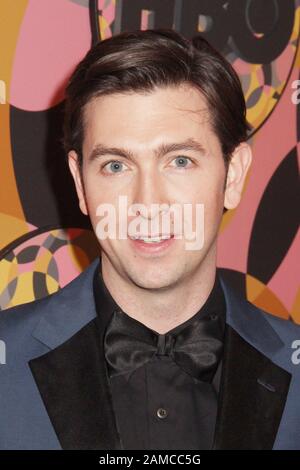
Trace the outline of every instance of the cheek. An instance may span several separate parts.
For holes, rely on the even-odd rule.
[[[93,188],[89,186],[86,190],[85,193],[86,197],[86,201],[89,209],[89,213],[90,217],[95,217],[96,215],[96,210],[99,204],[101,204],[101,192],[100,194],[98,190],[97,192],[97,188]]]
[[[111,202],[111,195],[109,189],[101,179],[93,171],[93,174],[87,174],[85,178],[85,193],[87,201],[90,207],[94,207],[101,203],[107,202]]]
[[[216,227],[219,225],[222,217],[224,205],[224,193],[223,189],[225,174],[224,172],[224,176],[212,179],[212,178],[203,179],[201,187],[197,193],[197,202],[201,202],[204,206],[204,214],[205,232],[215,231]]]
[[[89,171],[86,172],[85,178],[86,196],[91,202],[97,200],[104,202],[115,204],[118,200],[118,196],[126,195],[130,192],[130,188],[134,185],[134,181],[131,175],[121,175],[116,176],[100,174],[101,168],[92,167]]]
[[[212,178],[210,174],[204,174],[195,182],[191,182],[189,189],[189,194],[191,199],[195,202],[199,202],[205,204],[205,206],[212,208],[216,207],[223,201],[224,197],[223,187],[224,185],[224,177],[220,176],[216,178]]]

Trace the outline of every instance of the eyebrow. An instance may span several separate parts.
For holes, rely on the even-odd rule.
[[[190,138],[184,141],[175,143],[164,143],[160,144],[154,152],[156,158],[159,158],[168,153],[175,151],[195,151],[203,154],[207,152],[203,145],[199,142],[192,138]],[[111,155],[122,157],[130,160],[134,160],[134,153],[126,148],[108,147],[100,143],[98,143],[93,149],[88,157],[88,161],[91,162],[102,157],[102,156]]]

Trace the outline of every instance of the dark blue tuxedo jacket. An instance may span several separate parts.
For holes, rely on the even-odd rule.
[[[103,347],[103,333],[109,320],[104,303],[100,316],[96,314],[93,292],[93,276],[99,262],[99,257],[88,268],[69,284],[54,294],[37,301],[11,308],[0,313],[0,339],[6,344],[6,364],[0,364],[0,449],[122,449],[113,409]],[[214,445],[214,449],[300,449],[300,366],[292,362],[293,342],[300,339],[300,327],[270,315],[254,306],[230,288],[224,277],[220,276],[226,302],[227,312],[224,355]]]

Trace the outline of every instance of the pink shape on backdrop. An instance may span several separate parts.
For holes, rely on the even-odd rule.
[[[85,54],[89,48],[91,39],[88,8],[82,6],[67,0],[29,0],[20,30],[15,53],[10,90],[10,103],[18,108],[30,111],[37,111],[47,109],[60,102],[64,96],[63,90],[67,79],[77,63]]]
[[[252,151],[253,149],[253,160],[250,172],[248,183],[240,204],[236,210],[230,222],[220,235],[218,242],[218,266],[242,272],[247,272],[247,263],[249,244],[252,228],[258,206],[268,183],[274,172],[282,160],[297,143],[296,130],[296,107],[291,100],[291,84],[293,80],[297,79],[298,73],[298,69],[294,68],[287,87],[276,108],[268,120],[253,138]],[[284,283],[280,294],[280,298],[284,298],[285,294],[285,285]]]
[[[57,264],[59,271],[59,283],[61,288],[70,282],[76,277],[80,274],[80,270],[75,265],[71,256],[70,249],[71,248],[67,245],[61,247],[55,251],[54,258]]]
[[[282,81],[286,80],[286,77],[291,67],[295,53],[295,47],[291,45],[288,45],[277,59],[276,62],[276,72],[278,77],[280,81]]]
[[[233,64],[234,68],[239,75],[241,76],[246,75],[250,75],[251,73],[251,64],[248,63],[239,58],[237,58],[234,62]]]

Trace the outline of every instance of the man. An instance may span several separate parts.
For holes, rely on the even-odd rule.
[[[67,87],[65,127],[65,145],[82,212],[90,217],[102,254],[78,277],[58,292],[41,300],[11,309],[1,314],[0,326],[1,336],[7,346],[7,364],[0,369],[0,448],[8,449],[300,449],[299,368],[292,360],[294,341],[300,338],[299,327],[270,315],[252,305],[233,291],[216,269],[217,236],[224,208],[233,209],[238,205],[252,156],[246,140],[248,127],[245,116],[245,104],[239,80],[231,66],[201,37],[188,40],[171,30],[148,30],[122,34],[98,43],[78,65]],[[169,225],[163,225],[163,216],[169,216]],[[193,210],[179,213],[186,206]],[[121,205],[126,199],[128,211]]]

